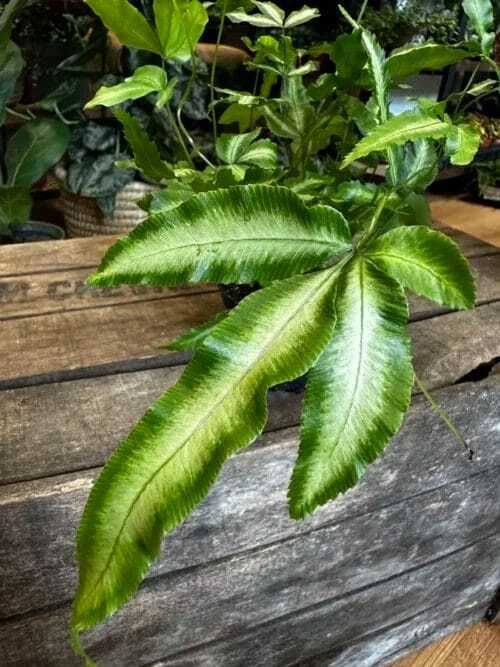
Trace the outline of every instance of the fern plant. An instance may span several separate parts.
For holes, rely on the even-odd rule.
[[[465,3],[479,39],[457,48],[424,43],[386,56],[373,35],[344,11],[354,30],[335,43],[312,46],[308,54],[328,53],[337,70],[310,82],[306,77],[316,64],[294,49],[289,33],[293,27],[320,14],[308,6],[288,16],[272,2],[237,3],[221,0],[214,4],[222,25],[228,19],[276,29],[272,36],[259,37],[249,67],[259,75],[253,92],[222,91],[226,111],[244,130],[243,134],[215,136],[217,164],[210,164],[190,142],[182,125],[182,104],[173,119],[186,149],[187,164],[167,164],[135,121],[122,110],[116,111],[135,153],[136,166],[167,187],[150,205],[151,217],[110,249],[88,284],[99,287],[141,283],[157,287],[203,282],[260,284],[262,288],[246,297],[237,307],[171,343],[174,349],[191,349],[194,355],[177,384],[153,405],[108,462],[92,490],[78,534],[79,583],[71,624],[75,648],[82,651],[78,635],[111,615],[132,596],[158,553],[163,535],[183,521],[207,493],[227,458],[256,439],[267,420],[266,394],[269,388],[309,372],[303,411],[300,446],[288,493],[290,514],[298,520],[353,487],[399,429],[409,405],[415,379],[407,330],[408,306],[405,289],[456,309],[474,306],[474,284],[468,265],[453,241],[430,227],[429,211],[422,193],[436,175],[438,158],[447,154],[456,165],[471,162],[479,143],[478,133],[457,115],[449,116],[446,105],[421,101],[416,111],[393,118],[389,111],[390,88],[423,68],[438,68],[470,55],[490,57],[488,1]],[[123,42],[171,58],[192,58],[207,18],[205,7],[196,0],[154,0],[155,27],[124,0],[86,0]],[[141,71],[116,89],[98,91],[95,102],[112,104],[133,95],[157,93],[159,106],[173,116],[169,103],[173,83],[159,69]],[[379,187],[356,178],[362,160],[385,155],[389,165],[386,182]]]

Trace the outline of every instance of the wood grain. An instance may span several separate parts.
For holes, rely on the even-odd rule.
[[[433,218],[440,224],[452,227],[475,237],[490,245],[500,247],[500,210],[496,208],[466,201],[462,198],[455,197],[433,197],[431,201],[431,210]]]

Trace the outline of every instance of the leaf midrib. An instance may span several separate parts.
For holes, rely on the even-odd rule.
[[[93,586],[97,588],[106,574],[128,520],[135,508],[145,490],[191,439],[198,429],[202,427],[233,391],[235,386],[240,385],[254,369],[254,365],[259,357],[263,357],[270,347],[277,339],[299,312],[324,286],[327,281],[332,279],[336,271],[328,270],[325,273],[325,279],[317,286],[308,293],[307,298],[305,296],[300,304],[286,320],[276,333],[272,334],[263,348],[260,348],[258,354],[248,363],[246,371],[242,375],[238,376],[238,381],[231,383],[227,389],[223,393],[221,398],[213,402],[213,407],[195,425],[189,434],[183,441],[147,480],[140,489],[133,500],[129,509],[123,520],[122,524],[113,544],[111,551],[104,567],[101,573]]]
[[[444,282],[448,289],[455,291],[452,285],[447,281],[440,275],[434,272],[428,265],[420,263],[413,258],[412,257],[399,255],[395,253],[381,252],[376,252],[372,253],[368,253],[370,258],[379,257],[387,257],[402,262],[415,265],[423,271],[433,276],[438,282]]]

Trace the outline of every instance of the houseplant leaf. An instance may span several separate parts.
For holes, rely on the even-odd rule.
[[[266,392],[269,387],[300,376],[313,365],[330,337],[334,321],[331,293],[338,273],[334,268],[303,276],[295,276],[250,295],[218,325],[200,347],[178,383],[150,409],[110,460],[92,490],[79,531],[77,551],[80,568],[79,586],[73,609],[72,628],[75,635],[94,625],[118,609],[134,592],[158,553],[162,536],[182,521],[204,497],[215,480],[224,461],[237,450],[248,445],[261,433],[267,418]]]
[[[450,134],[452,125],[433,116],[417,111],[410,111],[391,118],[373,130],[361,140],[344,160],[342,166],[344,168],[354,161],[375,152],[384,150],[391,146],[401,145],[409,141],[432,138],[436,139],[445,137]]]
[[[293,472],[289,490],[289,502],[291,517],[301,519],[322,504],[355,485],[370,463],[378,457],[399,428],[410,401],[413,378],[409,340],[405,332],[408,312],[405,296],[398,284],[361,257],[348,265],[339,279],[334,304],[337,319],[332,338],[310,375],[306,389],[298,460]]]
[[[14,93],[17,81],[23,70],[25,63],[20,49],[15,43],[10,41],[7,44],[0,57],[0,127],[5,122],[6,106]]]
[[[285,16],[285,12],[278,6],[274,3],[268,1],[264,2],[257,0],[253,0],[253,4],[257,7],[263,16],[266,16],[273,21],[276,27],[282,27],[284,22]]]
[[[445,147],[450,156],[451,163],[455,165],[467,165],[471,163],[480,147],[481,139],[481,135],[478,129],[469,123],[461,123],[452,127],[448,136]]]
[[[21,127],[11,139],[8,144],[5,157],[9,185],[31,186],[38,180],[53,166],[61,159],[69,144],[70,138],[70,132],[64,123],[55,119],[45,118],[30,121]]]
[[[251,25],[258,27],[280,28],[281,24],[276,22],[276,20],[264,14],[259,13],[249,14],[246,12],[238,9],[228,13],[226,17],[234,23],[248,23]]]
[[[111,248],[105,256],[97,272],[88,281],[93,286],[111,286],[123,283],[138,283],[158,286],[183,284],[193,282],[243,283],[259,281],[265,283],[320,266],[326,260],[350,247],[349,233],[346,221],[336,209],[321,206],[306,208],[299,197],[285,188],[261,186],[242,186],[197,195],[175,208],[152,216]]]
[[[10,0],[0,14],[0,59],[1,59],[9,42],[14,22],[17,17],[27,4],[28,0]]]
[[[161,55],[162,51],[159,39],[156,33],[142,13],[126,0],[84,0],[99,17],[107,28],[113,32],[123,44],[129,47],[146,50]]]
[[[406,187],[411,190],[415,190],[419,192],[424,192],[429,185],[433,182],[437,175],[439,161],[437,152],[434,144],[431,140],[423,139],[411,143],[406,149],[403,170],[403,180]]]
[[[429,42],[423,44],[409,45],[395,51],[387,58],[387,68],[388,76],[394,81],[399,81],[420,73],[423,70],[438,70],[471,56],[471,52],[454,46],[438,44]]]
[[[164,179],[173,178],[174,174],[172,168],[163,160],[155,143],[151,141],[145,130],[143,129],[138,120],[122,109],[115,109],[114,115],[124,128],[125,136],[134,154],[135,163],[138,169],[142,171],[145,176],[155,181],[160,182]]]
[[[144,97],[150,93],[159,92],[166,90],[168,86],[167,76],[165,72],[162,68],[152,65],[145,65],[137,69],[131,77],[126,78],[124,82],[113,86],[104,86],[99,89],[93,99],[85,105],[85,109],[90,109],[100,105],[107,107],[114,106],[130,100],[135,100]]]
[[[29,188],[21,186],[0,186],[0,232],[7,229],[12,224],[23,224],[27,222],[31,213],[32,203]]]
[[[270,140],[257,140],[260,134],[260,129],[249,133],[236,135],[232,134],[222,134],[219,138],[216,145],[216,151],[220,160],[227,164],[246,164],[256,166],[265,169],[271,169],[275,168],[277,164],[278,152],[277,146]]]
[[[202,3],[197,0],[154,0],[154,9],[155,21],[160,41],[163,58],[170,59],[189,60],[203,32],[208,21],[208,14]]]
[[[480,38],[481,42],[481,48],[484,55],[489,56],[493,46],[495,39],[493,6],[491,0],[463,0],[463,8],[470,21],[471,26]]]
[[[286,19],[284,26],[287,30],[301,25],[321,16],[320,12],[317,8],[304,5],[300,10],[292,11]]]
[[[456,244],[449,238],[441,233],[423,226],[398,227],[377,238],[367,249],[366,256],[382,270],[405,287],[420,295],[452,308],[470,308],[474,306],[475,298],[474,281],[467,262],[461,254]]]

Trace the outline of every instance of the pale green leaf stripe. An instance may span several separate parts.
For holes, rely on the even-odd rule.
[[[481,44],[482,50],[485,55],[489,55],[493,46],[495,39],[494,12],[491,0],[463,0],[463,8],[473,28],[481,39]]]
[[[251,442],[261,433],[267,418],[266,392],[268,387],[300,376],[313,365],[330,338],[334,322],[332,293],[338,271],[334,268],[279,282],[246,298],[204,341],[178,383],[152,407],[109,461],[91,492],[78,535],[79,585],[73,609],[72,628],[78,633],[96,624],[117,610],[135,591],[158,553],[163,534],[181,522],[203,498],[216,478],[223,463],[230,455]]]
[[[107,28],[116,34],[119,40],[125,45],[131,47],[150,51],[161,55],[161,46],[157,34],[141,12],[126,0],[86,0],[86,2],[99,17]]]
[[[411,226],[394,229],[381,236],[368,248],[366,256],[375,262],[380,268],[403,286],[422,296],[453,308],[472,308],[475,302],[475,287],[468,263],[461,254],[457,245],[448,237],[441,233],[422,226],[415,227]]]
[[[89,279],[89,284],[96,286],[111,286],[125,283],[132,284],[138,283],[159,286],[204,282],[233,283],[259,282],[266,283],[320,266],[326,260],[350,247],[350,237],[347,224],[342,215],[333,208],[321,206],[307,208],[298,196],[286,188],[258,186],[237,187],[201,194],[193,197],[174,209],[155,214],[112,247],[105,256],[96,274]]]
[[[438,70],[471,56],[471,52],[454,46],[431,43],[427,43],[419,45],[407,46],[397,50],[392,53],[387,60],[387,71],[390,78],[394,81],[398,81],[419,73],[425,69]]]
[[[289,490],[290,513],[293,518],[302,518],[317,507],[353,487],[364,473],[367,466],[379,456],[399,428],[410,401],[413,375],[409,340],[405,332],[407,320],[407,303],[402,289],[396,282],[362,259],[352,262],[338,282],[335,306],[337,319],[332,339],[311,372],[306,390],[298,460],[294,469]]]
[[[287,18],[285,22],[285,28],[290,29],[298,26],[317,18],[321,16],[320,12],[317,8],[313,8],[305,5],[300,10],[292,11]]]
[[[409,141],[414,141],[418,139],[432,138],[436,139],[448,136],[452,130],[451,125],[434,117],[418,112],[411,111],[391,118],[376,128],[361,140],[344,160],[342,166],[344,168],[356,160],[364,157],[373,152],[383,151],[391,146],[401,145]]]
[[[462,123],[453,127],[451,132],[446,141],[446,149],[450,154],[450,160],[452,164],[460,166],[467,165],[471,163],[480,147],[481,137],[479,130],[474,127],[470,124]]]

